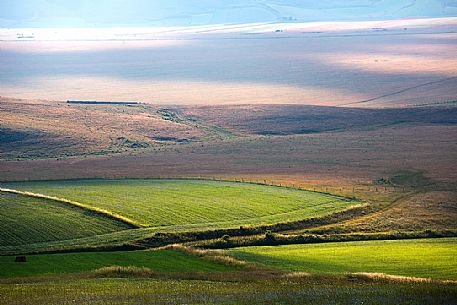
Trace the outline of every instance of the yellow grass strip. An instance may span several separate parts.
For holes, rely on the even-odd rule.
[[[181,244],[174,244],[159,248],[162,249],[180,251],[184,253],[205,259],[214,262],[237,267],[249,269],[256,269],[255,265],[245,261],[237,259],[226,254],[221,250],[211,250],[201,249],[193,247],[185,246]]]
[[[63,203],[78,207],[84,209],[88,210],[101,215],[120,221],[136,228],[143,227],[147,226],[136,221],[118,214],[111,211],[96,207],[84,204],[79,202],[57,197],[36,193],[5,188],[0,188],[0,192],[16,194],[31,197],[45,199]]]
[[[379,281],[383,281],[401,283],[432,283],[437,282],[451,284],[457,284],[457,281],[445,280],[446,281],[435,280],[428,278],[423,278],[403,276],[393,275],[382,273],[377,273],[357,272],[359,273],[354,273],[348,274],[349,278],[355,279],[366,280]]]

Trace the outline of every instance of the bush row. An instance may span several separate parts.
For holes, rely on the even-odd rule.
[[[367,205],[368,206],[362,206],[354,207],[322,217],[315,217],[297,221],[272,224],[271,225],[249,226],[241,226],[238,228],[224,229],[201,231],[196,231],[176,233],[158,233],[145,239],[135,241],[134,244],[140,246],[148,248],[151,247],[158,247],[178,243],[182,243],[203,240],[211,240],[221,238],[224,236],[235,236],[239,237],[256,235],[265,233],[269,231],[274,232],[279,232],[309,228],[329,224],[335,223],[370,213],[373,208]]]
[[[265,234],[246,237],[242,238],[238,237],[226,237],[212,240],[198,241],[187,244],[191,246],[209,249],[224,249],[237,247],[254,246],[272,246],[294,244],[304,244],[315,243],[334,242],[355,241],[378,240],[393,240],[408,239],[431,238],[453,237],[457,237],[457,231],[449,230],[435,231],[429,230],[424,231],[402,232],[374,233],[370,234],[363,233],[341,234],[327,235],[305,234],[285,235],[269,232]]]

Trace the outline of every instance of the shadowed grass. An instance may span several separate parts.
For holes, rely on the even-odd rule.
[[[225,271],[236,270],[237,267],[228,266],[219,262],[205,260],[179,251],[167,250],[157,250],[155,251],[146,250],[142,251],[95,252],[85,253],[48,254],[34,255],[28,255],[26,263],[14,263],[15,257],[7,256],[0,257],[0,277],[5,278],[12,277],[33,276],[47,274],[57,274],[83,272],[112,266],[148,268],[155,272],[202,272]]]
[[[103,234],[107,234],[128,230],[131,226],[115,219],[92,212],[85,209],[57,201],[14,194],[0,193],[0,248],[8,246],[24,247],[37,242],[46,243],[82,238],[88,238]]]
[[[35,198],[47,199],[48,200],[55,201],[91,211],[92,212],[100,214],[106,217],[109,217],[129,225],[134,228],[142,226],[139,223],[128,218],[112,212],[101,208],[95,207],[75,201],[57,197],[45,195],[42,194],[5,188],[0,188],[0,192],[21,195],[30,197]]]

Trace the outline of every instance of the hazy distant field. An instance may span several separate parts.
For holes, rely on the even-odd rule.
[[[140,33],[128,33],[116,35],[104,32],[96,34],[95,38],[102,41],[82,41],[73,33],[69,41],[47,41],[49,32],[40,40],[39,32],[36,41],[0,40],[0,95],[19,98],[57,100],[132,100],[155,104],[304,104],[337,105],[354,103],[374,99],[356,106],[383,106],[410,105],[455,100],[457,96],[457,63],[454,55],[457,51],[456,36],[452,31],[456,21],[451,18],[425,21],[368,23],[318,24],[314,28],[285,25],[277,25],[283,32],[275,33],[274,25],[259,26],[254,25],[218,29],[194,29],[168,32],[164,29],[139,29]],[[87,31],[81,35],[87,40]],[[103,41],[104,37],[109,37],[109,42]]]

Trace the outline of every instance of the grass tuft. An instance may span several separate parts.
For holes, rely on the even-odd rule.
[[[289,279],[301,279],[315,277],[315,275],[310,274],[312,273],[302,272],[289,272],[291,273],[286,273],[282,275],[282,278]]]
[[[413,277],[393,275],[382,273],[375,273],[361,272],[356,273],[352,273],[348,275],[348,280],[355,280],[370,281],[379,282],[383,281],[387,282],[404,283],[430,283],[434,281],[429,278],[425,278]]]
[[[94,270],[95,275],[100,277],[115,278],[120,278],[141,277],[151,277],[155,275],[154,271],[151,269],[146,267],[126,266],[110,266],[108,267],[104,267]]]

